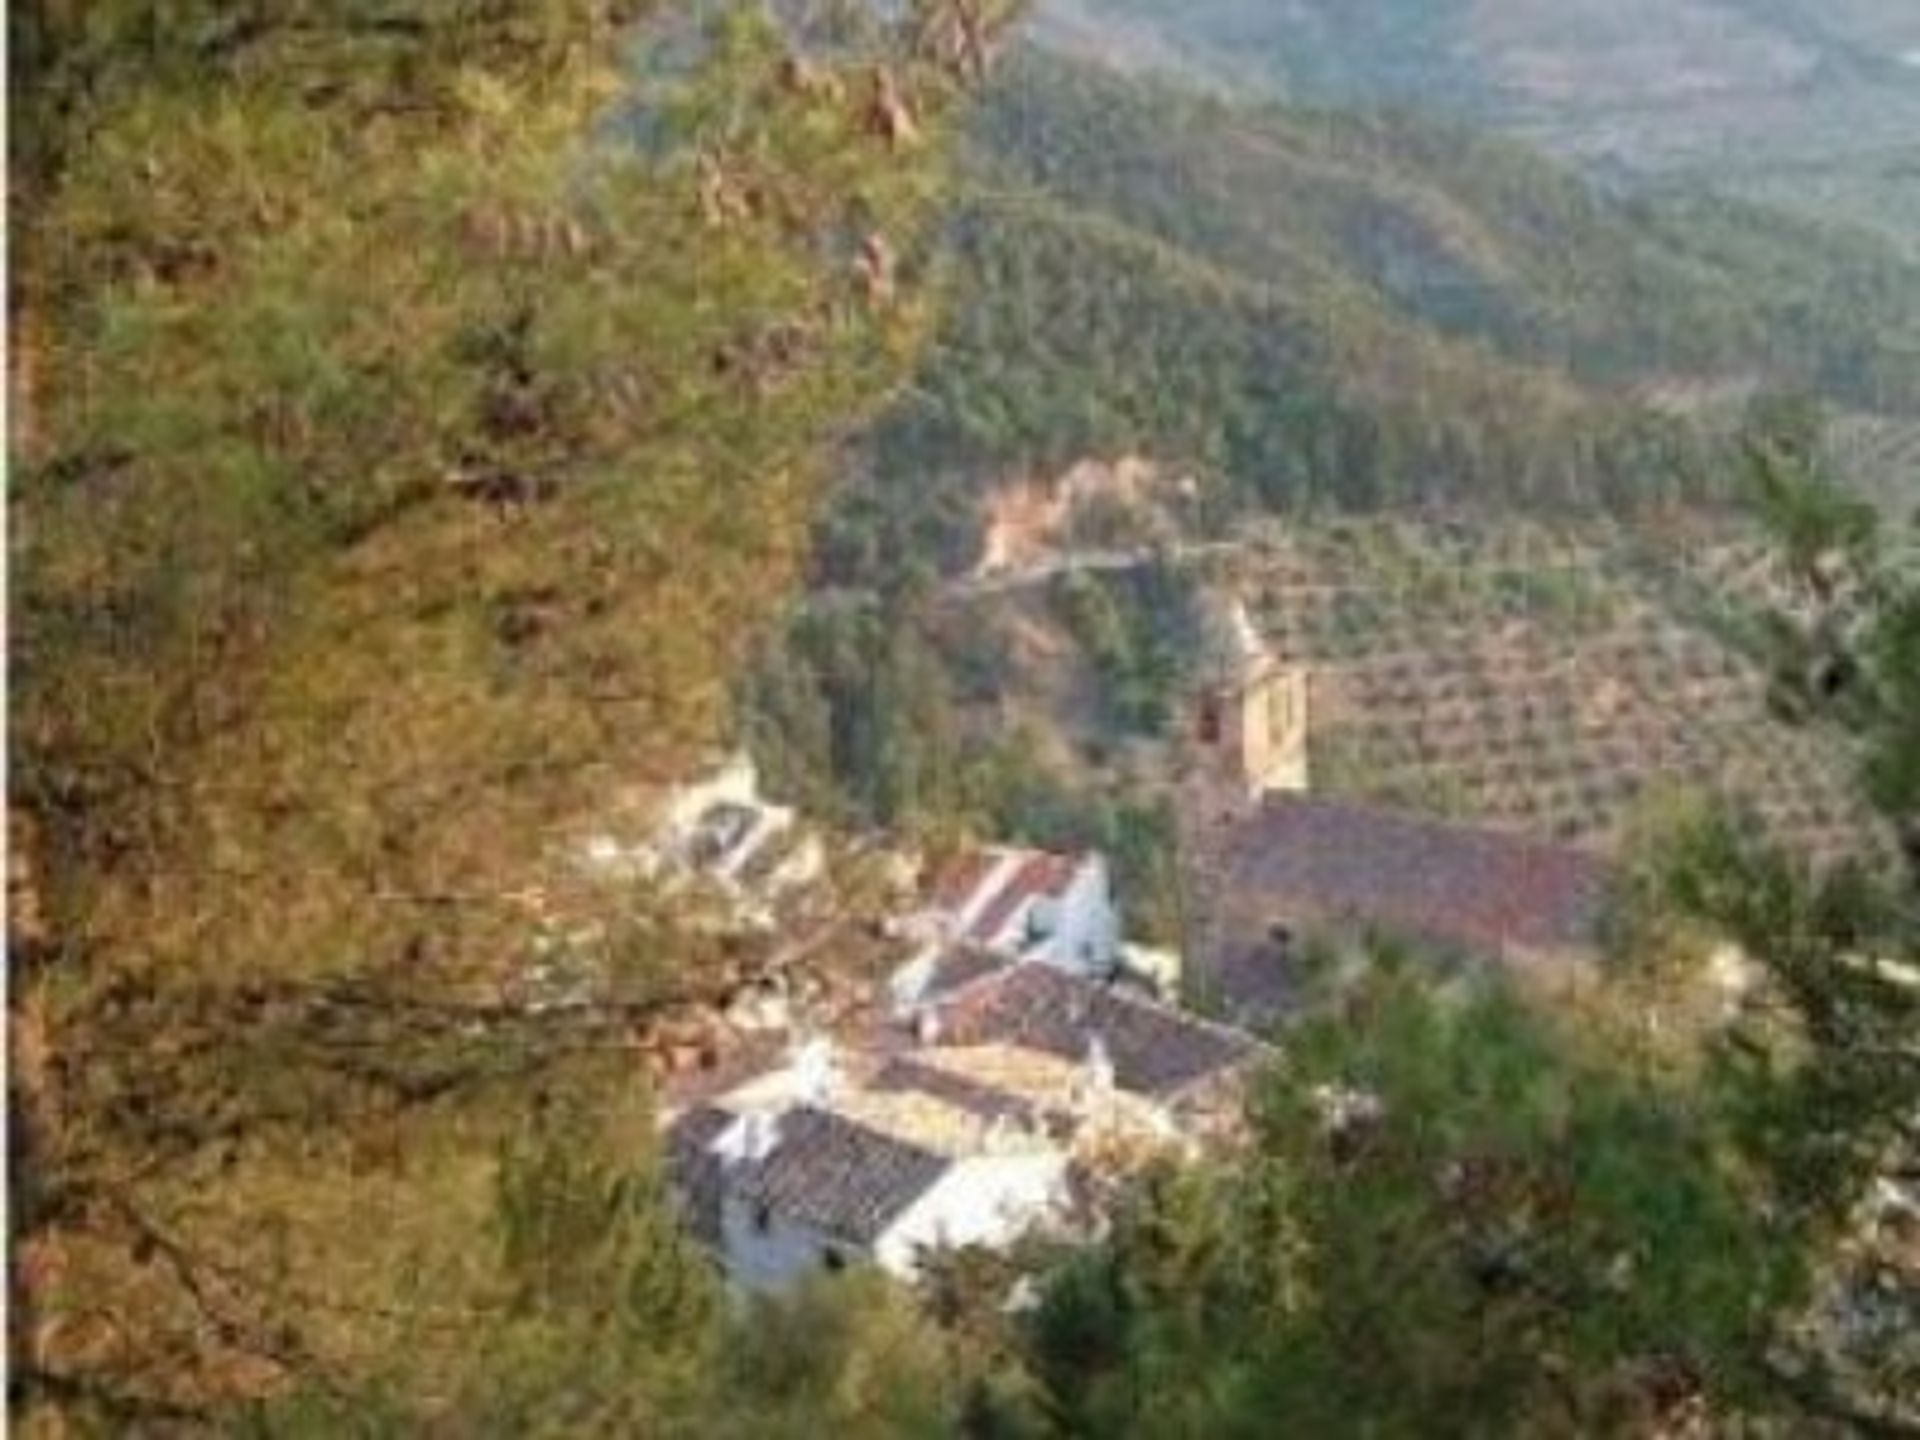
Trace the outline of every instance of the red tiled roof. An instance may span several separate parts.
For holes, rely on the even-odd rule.
[[[1057,898],[1069,888],[1081,863],[1078,858],[1035,852],[1026,858],[968,930],[969,938],[981,943],[991,943],[1001,930],[1026,903],[1039,898]]]
[[[933,907],[947,912],[956,912],[964,908],[979,886],[997,865],[997,857],[986,851],[972,850],[958,857],[945,867],[935,882],[930,896]]]
[[[957,945],[947,948],[937,959],[924,990],[924,998],[933,998],[949,993],[1001,968],[1010,962],[1005,956],[980,946],[972,945]]]
[[[871,1083],[875,1090],[894,1093],[907,1092],[927,1095],[980,1118],[990,1120],[1005,1118],[1029,1121],[1035,1117],[1035,1107],[1032,1102],[966,1076],[939,1069],[907,1056],[896,1056],[888,1061],[875,1075]]]

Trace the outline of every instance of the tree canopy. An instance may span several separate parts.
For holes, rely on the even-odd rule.
[[[759,7],[480,0],[165,6],[129,3],[13,6],[16,401],[12,456],[14,878],[35,922],[13,930],[16,1150],[16,1394],[29,1406],[128,1423],[194,1420],[287,1388],[359,1395],[377,1375],[407,1415],[460,1394],[524,1252],[476,1243],[495,1215],[542,1215],[567,1171],[518,1187],[526,1131],[547,1129],[530,1092],[555,1067],[597,1096],[640,1082],[592,1062],[662,999],[699,985],[698,950],[658,937],[646,984],[556,1028],[502,1003],[539,925],[613,923],[610,898],[566,886],[554,843],[619,784],[678,775],[722,731],[731,674],[794,572],[832,449],[906,374],[926,326],[922,242],[941,189],[944,118],[976,74],[948,6],[913,5],[886,23],[827,5],[776,22]],[[589,1170],[539,1252],[573,1251],[577,1225],[612,1223],[605,1245],[636,1247],[633,1295],[581,1299],[562,1345],[537,1311],[516,1317],[513,1347],[570,1356],[594,1318],[628,1304],[653,1332],[698,1298],[631,1181]]]

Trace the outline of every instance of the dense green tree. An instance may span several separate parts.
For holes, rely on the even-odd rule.
[[[1105,1248],[1066,1263],[1033,1324],[1034,1362],[1077,1434],[1593,1434],[1626,1432],[1676,1416],[1683,1405],[1749,1394],[1775,1299],[1789,1290],[1797,1264],[1725,1158],[1731,1137],[1703,1095],[1646,1080],[1499,992],[1440,997],[1410,968],[1375,974],[1339,1010],[1287,1036],[1285,1061],[1260,1099],[1246,1156],[1218,1172],[1166,1176],[1134,1197]]]
[[[1161,561],[1113,577],[1074,572],[1053,585],[1049,603],[1098,675],[1111,726],[1120,733],[1162,734],[1166,731],[1198,650],[1198,617],[1192,577]]]
[[[702,987],[701,951],[555,858],[614,786],[672,777],[720,733],[731,673],[795,571],[832,446],[905,377],[927,325],[922,238],[941,191],[943,116],[976,76],[950,4],[916,4],[884,24],[849,8],[669,7],[562,0],[68,5],[13,6],[15,400],[12,450],[13,884],[33,919],[11,935],[16,1173],[13,1398],[23,1422],[202,1423],[243,1401],[296,1389],[322,1407],[379,1379],[394,1413],[423,1416],[471,1392],[498,1431],[579,1379],[569,1432],[632,1428],[655,1401],[642,1364],[613,1402],[613,1366],[693,1290],[665,1242],[636,1129],[612,1168],[546,1147],[530,1088],[632,1092],[637,1079],[570,1065],[569,1056],[620,1047],[662,1002]],[[538,929],[629,931],[647,952],[625,991],[582,1013],[531,1015],[510,1004],[511,983]],[[515,1308],[525,1251],[475,1243],[499,1217],[571,1235],[603,1201],[613,1222],[604,1274]],[[475,1370],[490,1334],[512,1359],[490,1378]],[[991,30],[1004,7],[964,7]]]

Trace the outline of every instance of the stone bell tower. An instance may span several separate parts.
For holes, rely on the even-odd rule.
[[[1218,984],[1232,880],[1248,842],[1249,824],[1268,793],[1305,791],[1309,785],[1308,756],[1310,677],[1306,667],[1282,663],[1265,646],[1243,603],[1229,593],[1209,593],[1202,621],[1200,670],[1190,703],[1177,808],[1185,999],[1203,1006],[1219,1001],[1208,987]]]
[[[1203,622],[1203,659],[1192,724],[1192,741],[1198,766],[1218,790],[1251,801],[1268,792],[1305,792],[1308,788],[1309,674],[1304,667],[1281,664],[1268,650],[1239,598],[1210,600]]]

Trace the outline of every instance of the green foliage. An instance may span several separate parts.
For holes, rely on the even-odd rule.
[[[1912,252],[1920,187],[1906,144],[1920,111],[1903,51],[1911,38],[1906,0],[1744,0],[1731,12],[1717,0],[1675,0],[1647,9],[1613,0],[1559,0],[1549,14],[1522,0],[1379,0],[1361,7],[1338,0],[1303,0],[1278,8],[1258,0],[1194,0],[1173,10],[1145,0],[1079,0],[1049,34],[1076,51],[1136,72],[1169,71],[1207,91],[1342,105],[1391,106],[1458,117],[1548,146],[1615,186],[1683,188],[1752,196],[1822,222],[1877,226],[1882,236]]]
[[[1049,602],[1098,675],[1110,725],[1117,733],[1164,734],[1198,651],[1198,614],[1190,576],[1161,563],[1113,576],[1074,572],[1054,583]]]
[[[440,1395],[418,1394],[418,1351],[391,1356],[374,1378],[352,1388],[308,1389],[250,1409],[242,1429],[259,1437],[414,1433],[423,1422],[461,1435],[555,1435],[693,1434],[750,1437],[838,1433],[875,1437],[947,1431],[969,1386],[987,1383],[982,1355],[954,1343],[903,1291],[871,1272],[825,1277],[786,1296],[729,1302],[710,1263],[682,1233],[649,1160],[626,1151],[632,1139],[595,1112],[590,1090],[544,1091],[504,1143],[497,1172],[497,1234],[507,1294],[467,1325],[468,1347]],[[433,1341],[425,1327],[410,1342]]]
[[[723,1316],[723,1299],[709,1262],[686,1237],[665,1197],[664,1178],[650,1162],[651,1138],[643,1128],[611,1134],[591,1089],[538,1092],[526,1128],[506,1138],[497,1167],[495,1212],[507,1299],[486,1321],[486,1361],[467,1370],[455,1408],[463,1427],[496,1434],[559,1435],[632,1433],[677,1428],[705,1396]]]
[[[1583,378],[1762,371],[1848,395],[1870,408],[1912,409],[1919,381],[1905,348],[1920,317],[1912,296],[1913,267],[1870,242],[1786,220],[1759,226],[1758,212],[1718,201],[1616,201],[1524,148],[1425,116],[1223,107],[1164,88],[1129,86],[1091,71],[1039,60],[1004,77],[1001,102],[980,112],[995,184],[1035,186],[1062,201],[1124,223],[1231,273],[1279,286],[1303,313],[1346,295],[1388,305],[1450,333],[1483,337],[1510,356],[1562,365]]]
[[[1772,532],[1788,582],[1788,606],[1775,623],[1777,693],[1795,719],[1850,729],[1861,743],[1863,788],[1893,832],[1890,851],[1823,871],[1766,842],[1748,818],[1722,810],[1675,816],[1643,840],[1639,873],[1656,879],[1669,915],[1733,942],[1764,977],[1714,1057],[1732,1133],[1748,1168],[1764,1184],[1784,1248],[1827,1270],[1834,1301],[1808,1316],[1765,1362],[1769,1378],[1813,1414],[1867,1427],[1911,1425],[1913,1277],[1879,1258],[1864,1203],[1881,1177],[1911,1169],[1914,1119],[1920,1099],[1920,871],[1914,758],[1920,751],[1918,591],[1911,570],[1879,548],[1872,515],[1822,479],[1814,446],[1779,443],[1778,430],[1755,443],[1751,459],[1754,501]],[[1873,1316],[1891,1316],[1882,1345]]]
[[[1031,735],[985,732],[967,718],[966,707],[991,702],[1006,684],[1005,658],[987,633],[970,623],[941,625],[922,599],[903,594],[888,600],[857,592],[824,592],[794,617],[783,635],[765,645],[739,686],[740,727],[776,791],[850,825],[948,837],[963,832],[1060,849],[1097,848],[1111,856],[1131,935],[1168,942],[1178,933],[1178,880],[1172,815],[1162,803],[1126,792],[1098,793],[1063,777],[1042,759]],[[1183,579],[1154,570],[1130,582],[1093,582],[1099,595],[1120,597],[1102,612],[1114,626],[1109,691],[1118,723],[1161,726],[1186,660],[1179,643],[1193,622]]]
[[[875,1273],[820,1278],[788,1295],[754,1302],[730,1355],[722,1383],[737,1392],[718,1433],[748,1437],[809,1437],[830,1433],[863,1438],[949,1433],[969,1370],[919,1314],[914,1299]]]
[[[1375,974],[1342,1013],[1289,1036],[1286,1063],[1262,1095],[1253,1150],[1223,1173],[1167,1176],[1142,1190],[1102,1248],[1063,1265],[1031,1327],[1032,1363],[1074,1434],[1590,1434],[1628,1432],[1703,1389],[1719,1407],[1748,1396],[1773,1307],[1798,1284],[1797,1265],[1749,1194],[1704,1096],[1660,1090],[1580,1053],[1577,1044],[1512,1001],[1488,994],[1444,1002],[1409,975]],[[1343,1119],[1329,1119],[1334,1096],[1355,1106]]]
[[[1681,836],[1662,873],[1770,965],[1784,1011],[1741,1028],[1696,1089],[1642,1078],[1501,999],[1440,1000],[1384,972],[1343,1013],[1295,1036],[1240,1158],[1148,1179],[1102,1242],[1045,1277],[1037,1314],[996,1332],[980,1294],[923,1312],[869,1276],[734,1310],[672,1220],[626,1043],[697,970],[697,953],[545,869],[550,838],[622,780],[673,775],[719,728],[731,675],[798,563],[826,448],[885,403],[925,335],[923,229],[940,192],[939,123],[957,88],[917,5],[907,33],[857,22],[817,62],[839,85],[796,83],[785,34],[748,7],[643,37],[645,93],[622,94],[625,6],[420,0],[402,5],[21,5],[8,21],[20,65],[22,419],[13,438],[16,804],[32,823],[22,885],[45,920],[15,936],[16,1114],[22,1419],[136,1432],[237,1423],[252,1434],[884,1434],[920,1432],[1156,1434],[1602,1432],[1670,1419],[1675,1397],[1762,1412],[1778,1320],[1912,1113],[1914,994],[1884,962],[1913,959],[1912,880],[1806,876],[1726,823]],[[998,179],[1041,200],[977,193],[958,258],[997,287],[955,319],[922,410],[881,436],[951,478],[979,459],[1130,443],[1177,448],[1231,472],[1261,501],[1377,501],[1471,492],[1492,477],[1533,500],[1639,495],[1672,436],[1576,383],[1674,363],[1716,365],[1764,332],[1783,378],[1907,406],[1905,272],[1876,260],[1838,279],[1731,212],[1619,212],[1518,162],[1398,124],[1241,118],[1157,96],[1095,123],[1099,86],[1042,75],[997,141]],[[749,685],[746,727],[794,790],[845,796],[845,816],[1109,849],[1141,935],[1177,928],[1166,811],[1067,789],[1022,735],[964,736],[949,677],[990,689],[1002,657],[943,645],[925,600],[929,550],[965,551],[952,478],[901,508],[869,485],[830,527],[826,561],[874,589],[816,608]],[[1911,841],[1920,624],[1910,585],[1875,567],[1861,524],[1776,467],[1765,481],[1816,622],[1798,676],[1863,735],[1874,792]],[[1159,725],[1181,661],[1181,596],[1153,573],[1061,597],[1128,726]],[[624,1002],[535,1014],[506,997],[537,924],[605,923],[645,972]],[[893,67],[926,135],[888,145],[863,114],[871,63]],[[1360,203],[1380,181],[1460,168],[1404,229]],[[1296,229],[1218,205],[1221,188],[1297,206]],[[1323,1086],[1372,1096],[1380,1113],[1328,1129]],[[891,299],[873,279],[876,232],[900,261]],[[1515,225],[1492,238],[1468,223],[1490,197]],[[1348,257],[1357,217],[1393,246]],[[1897,317],[1884,346],[1855,326],[1871,310]],[[1555,258],[1575,222],[1603,248]],[[1532,373],[1564,349],[1573,379]]]
[[[942,193],[943,118],[965,90],[918,7],[898,25],[846,21],[798,67],[794,36],[757,5],[723,3],[691,18],[573,0],[151,5],[16,5],[15,329],[21,340],[12,460],[14,806],[33,839],[22,869],[45,923],[17,951],[12,1013],[38,1044],[14,1097],[38,1187],[15,1235],[37,1257],[16,1373],[25,1400],[124,1423],[209,1417],[265,1395],[362,1396],[418,1417],[458,1393],[483,1432],[645,1430],[680,1382],[614,1374],[704,1302],[643,1176],[644,1128],[619,1161],[523,1145],[501,1100],[549,1079],[624,1106],[635,1077],[559,1070],[573,1053],[624,1043],[667,1000],[701,984],[697,951],[556,864],[557,843],[617,786],[675,776],[720,733],[731,674],[795,573],[828,453],[907,376],[926,326],[922,237]],[[597,928],[646,972],[614,1002],[541,1018],[509,1002],[536,933]],[[891,73],[918,134],[891,144],[868,117],[875,65]],[[553,1247],[476,1243],[502,1208],[514,1231],[569,1236],[568,1274],[528,1267]],[[487,1333],[503,1347],[496,1375],[473,1372]]]
[[[970,205],[953,229],[952,285],[969,303],[955,306],[917,388],[878,430],[874,478],[856,487],[864,508],[885,502],[886,476],[933,471],[929,482],[892,486],[897,514],[951,517],[950,491],[971,471],[1055,466],[1084,454],[1137,450],[1211,467],[1264,506],[1375,505],[1418,499],[1634,505],[1724,493],[1721,468],[1692,426],[1621,396],[1623,382],[1682,383],[1755,374],[1873,411],[1920,408],[1920,372],[1913,367],[1920,279],[1910,263],[1872,244],[1714,200],[1615,200],[1517,147],[1425,118],[1229,106],[1035,54],[1006,67],[977,122]]]
[[[1015,202],[983,200],[956,231],[957,265],[976,301],[957,312],[918,388],[876,434],[874,462],[884,475],[932,467],[938,489],[980,469],[1052,468],[1080,455],[1132,451],[1168,455],[1231,477],[1242,502],[1268,507],[1373,506],[1411,500],[1480,497],[1641,501],[1660,497],[1686,447],[1684,428],[1617,403],[1581,396],[1549,375],[1397,320],[1362,295],[1329,280],[1324,291],[1243,277],[1106,217],[1044,195]]]
[[[875,824],[910,827],[954,808],[953,773],[958,743],[947,677],[912,605],[903,601],[889,603],[874,595],[829,593],[797,615],[777,644],[768,644],[742,683],[742,727],[776,789],[806,801],[814,810]]]
[[[1894,826],[1910,869],[1920,875],[1920,662],[1920,585],[1909,553],[1885,541],[1874,509],[1847,493],[1826,474],[1819,454],[1762,436],[1751,445],[1748,457],[1749,501],[1775,544],[1786,581],[1785,607],[1770,618],[1776,704],[1792,719],[1833,721],[1857,733],[1864,747],[1866,792]]]
[[[641,1343],[659,1345],[699,1329],[707,1287],[677,1226],[665,1220],[662,1178],[605,1154],[583,1098],[575,1094],[555,1096],[543,1091],[535,1096],[533,1133],[511,1137],[499,1159],[497,1203],[505,1268],[516,1290],[515,1310],[537,1320],[617,1311]]]

